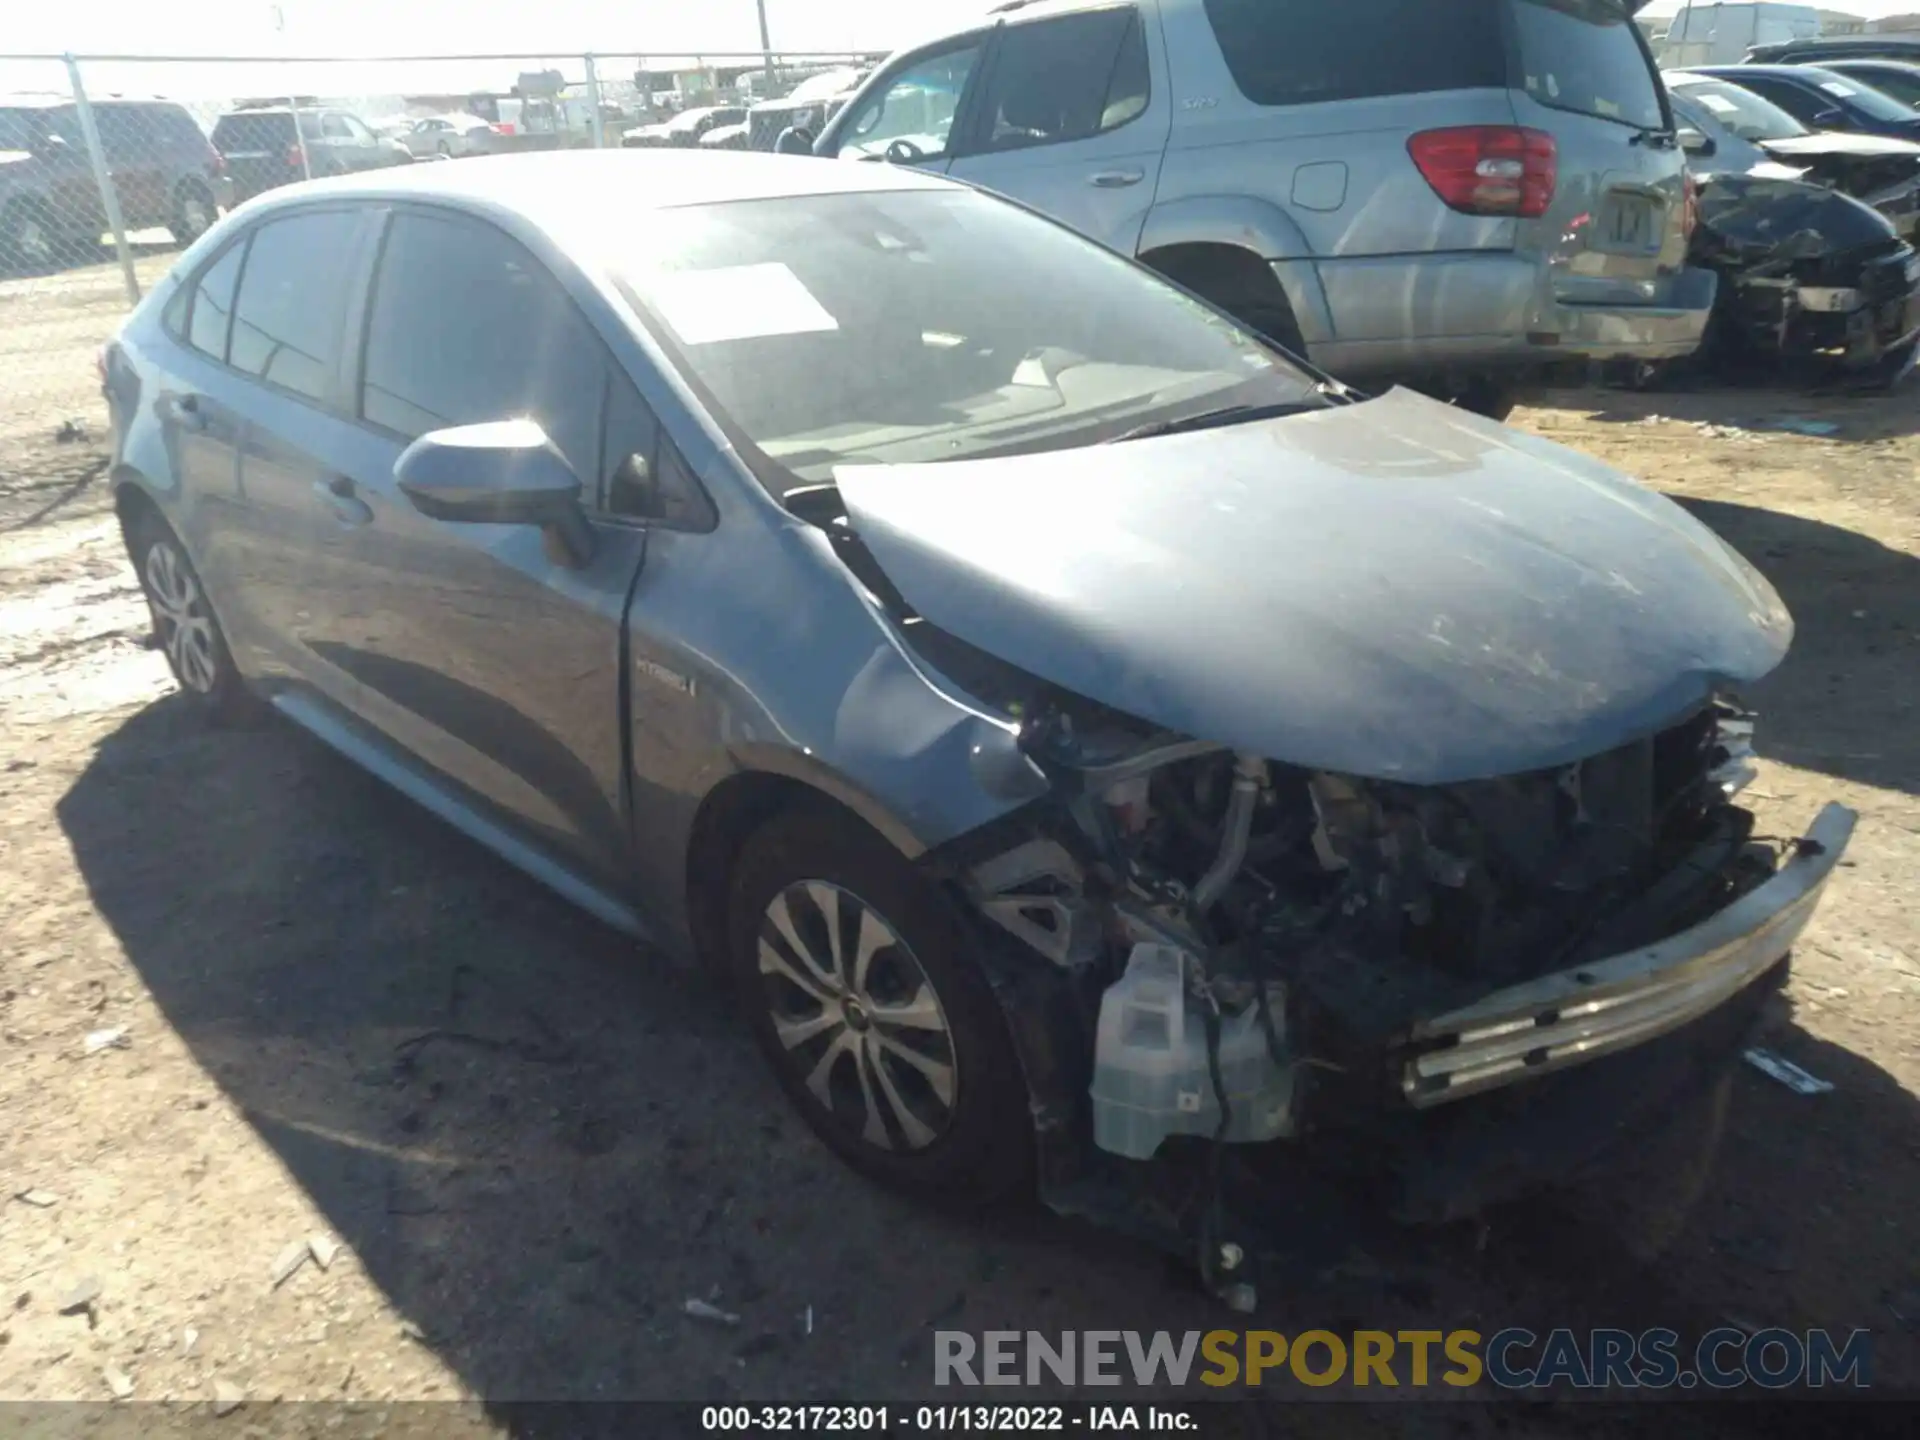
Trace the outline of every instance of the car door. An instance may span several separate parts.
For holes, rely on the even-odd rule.
[[[355,532],[370,518],[344,478],[343,464],[356,429],[343,376],[347,344],[346,318],[363,286],[374,216],[366,210],[331,206],[284,213],[255,226],[240,275],[226,362],[245,388],[236,500],[223,534],[215,535],[240,615],[257,653],[252,668],[266,678],[313,691],[346,708],[354,704],[356,682],[331,660],[337,636],[357,624],[351,579],[343,579]]]
[[[548,850],[612,883],[627,879],[621,732],[622,615],[645,551],[646,527],[595,513],[593,556],[579,569],[561,563],[538,527],[436,521],[416,511],[394,481],[394,463],[414,438],[446,427],[523,417],[537,419],[582,480],[589,503],[598,492],[609,391],[626,383],[583,311],[552,272],[517,241],[485,221],[442,211],[401,207],[390,216],[366,314],[357,429],[347,470],[369,520],[354,536],[351,573],[357,628],[340,636],[329,660],[359,681],[361,717]]]
[[[992,31],[951,38],[898,60],[870,82],[823,139],[821,152],[841,159],[903,163],[938,173],[947,170],[954,139],[964,131],[970,112],[968,104]]]
[[[1153,199],[1171,123],[1166,64],[1158,26],[1148,26],[1135,5],[1116,6],[1003,26],[982,80],[976,123],[960,140],[948,174],[1027,203],[1109,247],[1132,255]]]
[[[239,456],[249,385],[234,375],[227,363],[234,298],[252,234],[245,232],[201,265],[176,292],[163,316],[163,324],[178,346],[170,362],[162,367],[152,403],[181,501],[179,513],[183,537],[226,625],[230,647],[245,661],[255,647],[248,616],[238,591],[231,543],[239,498]]]
[[[382,142],[367,125],[356,116],[344,113],[335,117],[346,129],[348,143],[354,156],[353,169],[380,168],[400,163],[402,158],[398,150]]]
[[[142,229],[162,224],[167,220],[168,204],[163,137],[149,112],[138,106],[110,102],[94,106],[95,124],[127,228]]]

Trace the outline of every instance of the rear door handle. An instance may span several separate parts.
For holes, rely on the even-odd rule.
[[[200,406],[199,397],[193,394],[185,394],[174,399],[171,407],[175,422],[184,430],[195,433],[202,433],[207,429],[208,421]]]
[[[353,481],[347,476],[337,474],[313,483],[312,490],[316,497],[326,504],[341,525],[351,527],[364,526],[372,521],[373,513],[370,507],[356,495]]]
[[[1136,169],[1097,172],[1089,176],[1089,184],[1099,188],[1122,188],[1136,184],[1144,179],[1144,171]]]

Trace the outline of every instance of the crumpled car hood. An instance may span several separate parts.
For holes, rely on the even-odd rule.
[[[1174,731],[1311,768],[1432,785],[1509,774],[1583,759],[1668,725],[1726,683],[1752,682],[1778,665],[1793,624],[1767,580],[1681,508],[1590,459],[1399,389],[1363,404],[1238,426],[1095,447],[976,461],[839,468],[835,478],[852,524],[880,568],[917,613],[975,647],[1061,687]]]
[[[1920,157],[1920,144],[1899,138],[1841,132],[1816,132],[1811,134],[1757,142],[1762,149],[1777,157],[1792,159],[1837,155],[1871,157],[1902,155]]]

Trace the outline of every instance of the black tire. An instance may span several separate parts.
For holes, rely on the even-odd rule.
[[[57,266],[64,257],[61,232],[44,206],[31,198],[10,203],[0,215],[0,263],[11,269],[45,270]]]
[[[1296,318],[1272,274],[1221,263],[1178,250],[1147,257],[1146,262],[1175,283],[1202,297],[1291,354],[1308,359]]]
[[[177,536],[155,513],[143,510],[130,517],[127,529],[128,549],[151,616],[155,644],[164,654],[182,692],[201,708],[209,722],[222,725],[242,723],[258,713],[258,704],[242,680],[204,586]]]
[[[1518,403],[1518,391],[1514,386],[1489,377],[1478,377],[1461,383],[1448,399],[1456,407],[1501,423],[1508,419]]]
[[[218,218],[217,202],[210,189],[198,180],[186,180],[177,188],[168,228],[175,241],[183,248],[192,245]]]
[[[1034,1153],[1028,1097],[999,1003],[967,947],[965,926],[949,900],[879,836],[848,817],[811,809],[776,817],[747,840],[734,870],[727,965],[757,1041],[789,1098],[818,1136],[857,1171],[921,1202],[962,1209],[981,1208],[1030,1186]],[[837,952],[830,943],[821,896],[832,902],[843,940]],[[944,1101],[934,1078],[944,1064],[951,1077]],[[910,1025],[884,1021],[888,1012],[919,1017]],[[905,1047],[934,1069],[898,1058]],[[774,963],[763,974],[762,945]],[[871,955],[866,967],[856,963],[862,948]],[[884,928],[869,933],[869,914]],[[825,961],[809,968],[808,954]]]

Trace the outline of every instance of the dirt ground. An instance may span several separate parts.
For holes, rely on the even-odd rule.
[[[1036,1213],[962,1221],[912,1208],[852,1177],[803,1131],[716,993],[624,943],[286,725],[205,731],[174,700],[112,522],[91,354],[116,312],[111,298],[69,315],[43,297],[4,332],[7,363],[40,376],[30,404],[0,403],[0,1400],[234,1397],[382,1402],[429,1397],[477,1402],[434,1412],[437,1431],[507,1423],[480,1403],[540,1397],[900,1401],[929,1394],[933,1329],[1208,1329],[1237,1323],[1170,1264],[1134,1243]],[[1657,1266],[1636,1265],[1602,1229],[1549,1220],[1318,1247],[1286,1285],[1266,1289],[1257,1323],[1274,1329],[1640,1325],[1871,1329],[1877,1390],[1920,1387],[1920,646],[1920,438],[1915,396],[1820,399],[1747,390],[1657,397],[1598,390],[1560,395],[1516,422],[1606,459],[1680,498],[1770,575],[1799,620],[1793,657],[1759,689],[1762,828],[1790,834],[1830,797],[1863,816],[1851,854],[1802,949],[1769,1043],[1835,1089],[1806,1097],[1743,1067],[1722,1162],[1680,1248]],[[1403,1433],[1397,1420],[1335,1404],[1289,1412],[1286,1433]],[[1435,1433],[1585,1432],[1590,1417],[1529,1407],[1524,1421],[1460,1414]],[[687,1317],[689,1297],[739,1313],[737,1327]],[[1837,427],[1822,437],[1776,429],[1805,420]],[[1258,1406],[1242,1405],[1248,1434],[1269,1433]],[[89,1052],[87,1036],[112,1029],[125,1041]]]

